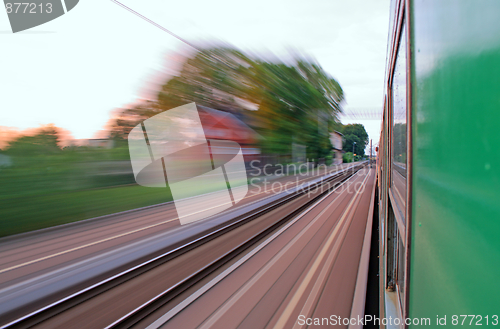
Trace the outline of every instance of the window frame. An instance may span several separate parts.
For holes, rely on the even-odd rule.
[[[411,64],[411,38],[412,34],[410,16],[410,0],[399,0],[396,11],[395,26],[392,34],[387,77],[383,127],[386,132],[383,137],[384,141],[383,168],[382,179],[384,198],[382,206],[383,221],[386,223],[381,241],[384,245],[382,247],[385,254],[385,286],[387,290],[389,264],[396,265],[395,272],[399,274],[398,267],[404,267],[402,287],[395,283],[395,289],[397,293],[398,311],[403,318],[408,315],[409,307],[409,284],[411,245],[412,188],[412,163],[413,159],[412,152],[412,121]],[[393,156],[392,152],[394,112],[393,105],[393,93],[392,89],[396,62],[401,43],[403,26],[405,30],[406,54],[406,150],[406,189],[404,214],[399,211],[392,183],[392,162]],[[401,246],[396,242],[396,259],[388,262],[388,253],[389,213],[391,209],[398,235],[401,239]],[[399,262],[398,257],[403,257],[405,261]]]

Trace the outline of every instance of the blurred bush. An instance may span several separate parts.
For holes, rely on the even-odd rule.
[[[72,146],[61,148],[57,128],[51,126],[42,128],[34,136],[22,136],[9,143],[0,154],[0,236],[3,236],[65,223],[163,202],[172,200],[168,190],[150,189],[136,185],[131,169],[127,145],[122,143],[111,149],[95,147]]]

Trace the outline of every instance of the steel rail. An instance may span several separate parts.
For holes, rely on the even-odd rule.
[[[316,189],[339,178],[347,177],[340,180],[334,188],[340,186],[343,181],[349,179],[360,169],[367,164],[363,162],[361,163],[322,177],[320,181],[312,183],[304,189],[299,189],[293,193],[259,208],[251,210],[249,213],[243,215],[238,219],[221,227],[207,233],[186,243],[132,267],[89,286],[58,300],[7,323],[1,326],[0,329],[16,327],[32,326],[41,322],[89,299],[137,276],[172,259],[248,222],[253,219],[260,216]],[[243,246],[245,242],[211,263],[212,266],[224,257],[228,257],[230,253]],[[189,276],[191,277],[204,271],[206,267]],[[324,192],[314,198],[316,199],[327,192]],[[116,320],[111,326],[119,324]],[[174,286],[178,287],[183,283],[179,283]],[[276,223],[283,223],[282,219]],[[120,318],[121,322],[126,319]],[[187,282],[186,278],[183,282]]]
[[[114,322],[106,327],[106,329],[120,327],[129,327],[142,319],[169,301],[176,296],[172,296],[167,300],[162,301],[160,305],[155,305],[152,310],[145,311],[146,315],[140,315],[138,319],[130,320],[131,317],[142,311],[158,300],[189,280],[194,279],[190,285],[181,290],[184,291],[189,288],[195,283],[206,277],[205,275],[197,279],[195,277],[203,271],[209,271],[210,273],[219,268],[220,266],[210,269],[224,258],[230,258],[222,263],[226,264],[228,260],[232,259],[243,252],[279,227],[285,225],[280,230],[281,234],[287,226],[288,227],[294,223],[318,204],[342,186],[345,182],[354,177],[353,173],[331,188],[319,194],[284,218],[262,231],[238,245],[219,258],[185,279],[170,287]],[[174,295],[177,296],[180,292]],[[277,235],[272,238],[277,237]]]
[[[252,237],[240,245],[246,245],[253,246],[263,238],[267,236],[280,226],[283,226],[270,237],[253,249],[237,262],[220,274],[215,278],[198,290],[168,312],[163,316],[147,327],[148,329],[157,328],[164,324],[169,320],[188,306],[212,287],[243,264],[247,260],[279,236],[311,210],[318,204],[328,197],[349,180],[355,177],[353,173],[333,188],[321,193],[286,217],[279,221],[279,225],[273,225],[273,229],[267,229],[263,232],[259,233],[258,237]],[[133,322],[126,322],[129,318],[156,301],[171,291],[172,289],[169,288],[121,318],[104,328],[107,329],[122,327],[128,327],[136,323],[146,316],[143,315],[140,319],[137,319]],[[160,305],[155,305],[154,309],[148,311],[149,315],[168,301],[164,302]],[[229,252],[236,252],[241,253],[245,250],[236,250],[241,247],[239,245]]]

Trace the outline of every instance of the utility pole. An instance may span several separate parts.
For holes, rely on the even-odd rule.
[[[370,168],[372,168],[372,139],[370,139]]]
[[[353,157],[353,161],[351,162],[354,162],[354,150],[356,142],[353,142],[353,153],[352,151]]]

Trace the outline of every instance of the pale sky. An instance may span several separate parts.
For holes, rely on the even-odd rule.
[[[189,48],[178,40],[110,1],[81,0],[75,8],[63,16],[37,27],[15,34],[11,32],[6,12],[0,9],[0,43],[2,50],[0,54],[0,126],[25,129],[51,123],[70,131],[75,138],[90,138],[103,128],[110,117],[111,111],[131,103],[144,94],[145,82],[172,64],[167,57]],[[359,108],[380,109],[382,105],[389,13],[389,0],[347,1],[343,0],[293,1],[254,0],[245,2],[230,0],[176,1],[154,0],[147,1],[125,0],[124,4],[191,42],[198,43],[208,40],[219,40],[230,43],[244,51],[267,54],[271,52],[280,57],[292,47],[316,59],[326,71],[336,78],[344,89],[346,100],[345,109],[354,111]],[[350,120],[344,119],[343,123],[359,122],[364,124],[371,138],[378,142],[380,120]]]

